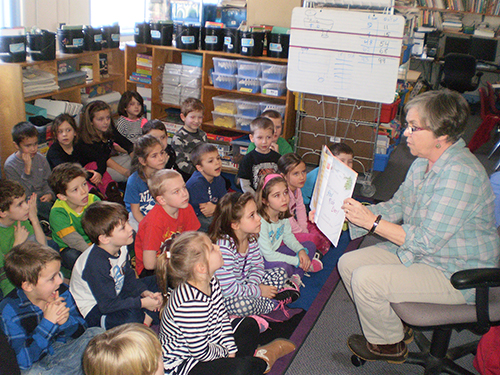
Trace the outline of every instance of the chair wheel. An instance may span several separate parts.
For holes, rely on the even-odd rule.
[[[363,359],[355,355],[353,355],[351,356],[351,360],[352,364],[356,367],[359,367],[364,365],[366,361]]]

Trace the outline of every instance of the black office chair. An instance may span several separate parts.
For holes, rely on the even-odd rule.
[[[492,325],[500,325],[500,268],[491,268],[487,269],[473,269],[456,272],[451,278],[452,285],[457,289],[476,289],[476,305],[444,305],[424,303],[394,303],[390,305],[399,317],[408,325],[414,329],[416,342],[421,352],[410,352],[405,363],[418,364],[425,368],[425,375],[446,373],[456,375],[475,375],[454,362],[456,360],[468,354],[475,354],[479,340],[449,349],[450,338],[453,329],[460,330],[466,329],[480,335],[486,333]],[[428,340],[421,331],[432,330],[432,341]]]
[[[467,91],[474,91],[478,88],[483,72],[476,72],[476,60],[472,55],[456,53],[448,53],[445,57],[442,73],[445,75],[441,83],[442,86],[460,93],[463,93]]]

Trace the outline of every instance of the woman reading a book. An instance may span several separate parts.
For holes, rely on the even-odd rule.
[[[351,350],[361,358],[404,362],[408,353],[406,345],[413,339],[412,330],[405,326],[392,309],[389,303],[414,302],[449,304],[474,303],[473,290],[455,290],[449,280],[452,274],[460,270],[481,267],[496,267],[500,244],[494,221],[494,196],[485,170],[475,156],[471,154],[461,137],[465,129],[469,113],[468,103],[458,93],[447,90],[425,92],[410,101],[405,106],[407,126],[404,134],[411,153],[417,157],[410,168],[405,180],[391,200],[368,207],[351,198],[345,200],[343,206],[350,228],[351,238],[374,233],[388,241],[345,254],[339,259],[338,268],[347,290],[355,302],[364,335],[352,335],[348,342]]]

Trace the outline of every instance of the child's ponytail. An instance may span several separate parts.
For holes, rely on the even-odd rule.
[[[173,288],[194,278],[194,268],[197,263],[202,262],[207,262],[207,254],[211,249],[208,247],[209,239],[206,234],[201,232],[189,231],[181,234],[169,240],[171,244],[162,245],[162,254],[157,258],[156,273],[158,287],[164,296],[162,308],[166,305],[169,287]]]

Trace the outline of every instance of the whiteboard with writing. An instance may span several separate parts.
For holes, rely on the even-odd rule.
[[[294,8],[292,13],[290,45],[288,61],[287,88],[293,91],[386,103],[393,103],[395,95],[405,20],[403,16],[357,11],[311,8]]]

